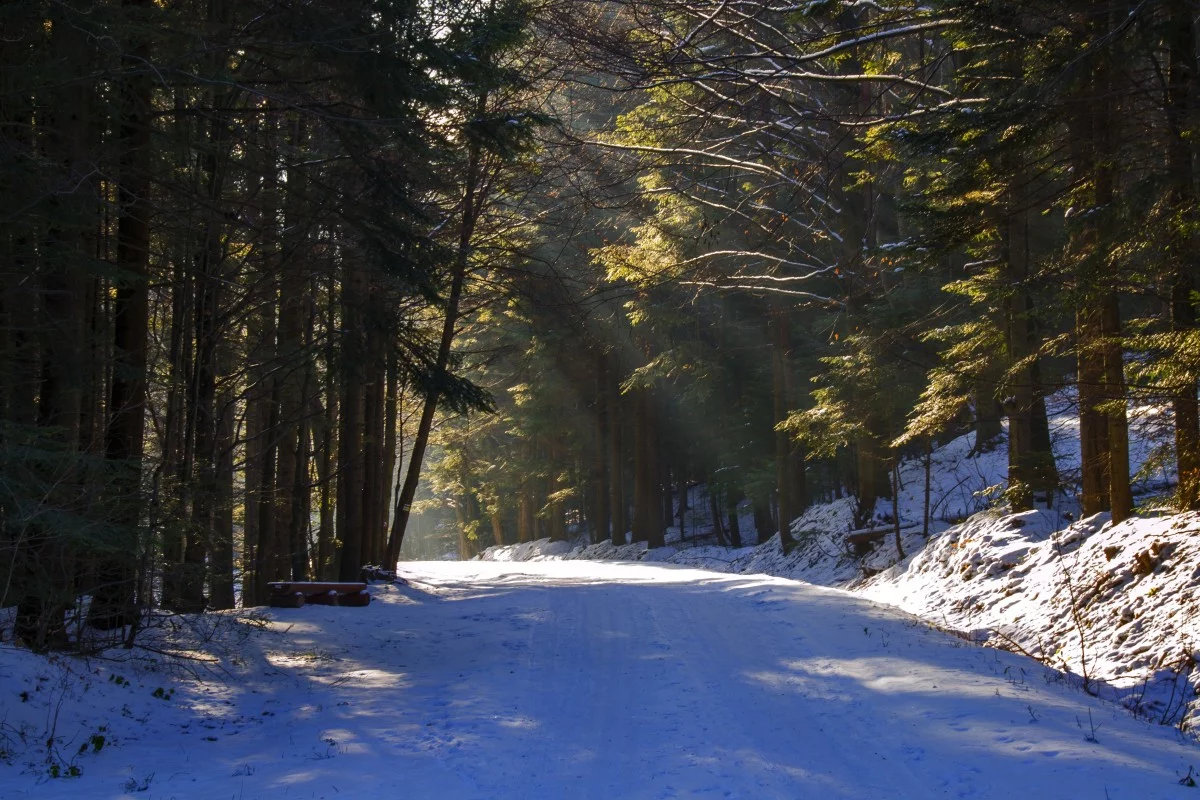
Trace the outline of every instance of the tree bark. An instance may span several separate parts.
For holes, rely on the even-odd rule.
[[[1172,0],[1169,7],[1170,24],[1166,27],[1169,63],[1166,97],[1166,165],[1169,178],[1170,238],[1165,252],[1166,270],[1169,276],[1171,329],[1178,334],[1194,331],[1197,323],[1193,294],[1196,289],[1197,249],[1191,229],[1194,224],[1194,170],[1191,144],[1194,140],[1192,116],[1196,83],[1197,48],[1191,4],[1184,0]],[[1197,400],[1197,375],[1185,366],[1172,392],[1171,401],[1175,425],[1174,432],[1178,477],[1176,505],[1180,511],[1200,510],[1200,404]]]
[[[1079,309],[1076,316],[1077,370],[1081,464],[1081,511],[1085,517],[1110,509],[1108,488],[1109,447],[1106,417],[1099,407],[1104,401],[1104,362],[1101,337],[1100,310],[1086,304]]]
[[[480,186],[483,154],[479,143],[473,141],[469,146],[456,255],[451,277],[451,282],[431,387],[425,399],[420,422],[411,448],[409,465],[398,505],[398,521],[394,527],[395,534],[388,543],[386,563],[390,566],[396,563],[403,541],[420,477],[424,456],[441,393],[440,385],[446,378],[464,284],[469,265],[472,245],[478,219],[482,213],[485,195]],[[486,108],[487,95],[483,94],[479,98],[476,110],[480,116]]]
[[[611,517],[611,540],[614,545],[622,545],[626,543],[627,527],[625,509],[623,452],[622,441],[622,422],[626,409],[623,403],[612,361],[610,360],[606,386],[609,422],[607,448],[607,461],[609,469],[609,505]]]
[[[138,534],[141,520],[141,473],[143,453],[149,304],[148,299],[151,196],[151,132],[153,77],[146,68],[151,56],[149,37],[141,28],[122,57],[123,76],[119,79],[117,97],[122,112],[117,137],[120,154],[120,180],[118,185],[117,286],[114,307],[114,360],[108,407],[109,417],[105,453],[113,468],[112,490],[118,513],[115,527],[123,532],[111,555],[101,566],[89,614],[89,625],[106,630],[133,623],[137,615],[136,579],[137,555],[143,545]],[[125,0],[124,5],[146,26],[156,7],[153,0]]]
[[[1129,471],[1129,440],[1124,372],[1123,350],[1120,339],[1121,329],[1118,299],[1115,293],[1109,292],[1104,299],[1101,322],[1103,335],[1106,407],[1106,419],[1108,439],[1109,482],[1108,489],[1113,523],[1119,523],[1130,517],[1134,511]]]
[[[744,491],[739,487],[733,487],[726,493],[726,501],[728,520],[728,532],[730,545],[735,548],[742,547],[738,506],[744,497]]]
[[[347,263],[343,280],[342,308],[345,331],[344,348],[341,356],[342,374],[337,492],[337,530],[340,547],[337,574],[340,581],[357,581],[364,562],[364,467],[363,452],[365,389],[363,379],[363,367],[366,357],[366,348],[363,315],[366,281],[360,265]]]
[[[792,543],[790,525],[795,512],[794,481],[792,454],[793,447],[789,434],[778,427],[787,417],[789,401],[787,389],[789,380],[787,374],[790,369],[790,334],[786,311],[777,305],[773,310],[770,323],[772,342],[772,402],[774,426],[776,490],[778,508],[777,529],[784,547]]]

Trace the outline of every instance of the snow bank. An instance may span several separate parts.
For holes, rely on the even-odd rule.
[[[1195,700],[1200,684],[1196,663],[1200,656],[1200,609],[1195,588],[1200,581],[1200,514],[1155,518],[1135,518],[1113,526],[1105,515],[1097,515],[1056,532],[1043,513],[1031,512],[1010,516],[979,515],[933,539],[920,553],[857,586],[862,595],[893,605],[995,645],[1021,651],[1083,678],[1089,689],[1109,693],[1148,718],[1195,727],[1200,717]]]

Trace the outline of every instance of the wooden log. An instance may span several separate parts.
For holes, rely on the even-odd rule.
[[[886,527],[868,528],[851,531],[846,538],[846,542],[852,548],[854,556],[862,556],[868,554],[878,542],[882,541],[896,529],[892,526]],[[916,524],[905,524],[900,527],[901,531],[915,529]]]
[[[343,592],[332,591],[307,595],[306,602],[313,605],[321,605],[351,607],[362,607],[368,605],[370,601],[370,593],[364,590],[353,592]]]
[[[281,608],[298,608],[303,607],[306,603],[306,597],[301,591],[288,594],[282,593],[276,594],[272,594],[269,600],[270,607]]]
[[[889,529],[876,529],[874,530],[865,530],[849,534],[846,539],[847,544],[851,547],[854,555],[860,557],[870,553],[876,544],[884,539],[889,532]]]
[[[273,594],[288,594],[294,592],[300,592],[309,597],[313,595],[325,593],[332,591],[339,593],[353,593],[361,591],[367,588],[367,584],[363,582],[272,582],[268,584]]]
[[[307,596],[307,602],[316,605],[326,605],[335,606],[340,605],[340,593],[334,589],[330,591],[313,593]]]
[[[364,590],[354,594],[344,594],[339,596],[338,601],[338,605],[345,607],[364,607],[370,604],[371,597],[370,593]]]

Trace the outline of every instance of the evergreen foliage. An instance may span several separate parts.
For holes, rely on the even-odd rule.
[[[410,519],[441,523],[463,556],[491,543],[544,536],[661,542],[669,525],[734,544],[781,535],[812,499],[853,494],[868,526],[898,460],[973,427],[979,451],[1007,442],[1009,507],[1027,509],[1077,487],[1082,510],[1132,514],[1126,409],[1129,399],[1172,406],[1179,509],[1200,508],[1200,349],[1196,334],[1196,9],[1188,1],[1041,4],[1004,0],[777,5],[757,0],[480,0],[476,2],[97,2],[88,6],[21,0],[0,7],[0,574],[0,606],[17,605],[18,635],[38,649],[84,642],[82,622],[132,641],[151,608],[191,611],[263,602],[268,580],[345,577],[429,543],[404,544]],[[1061,475],[1051,453],[1046,396],[1077,397],[1083,472]],[[689,488],[704,484],[708,509],[688,509]]]

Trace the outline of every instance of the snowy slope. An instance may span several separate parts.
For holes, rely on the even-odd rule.
[[[404,565],[411,585],[374,587],[375,603],[364,609],[317,607],[272,611],[269,627],[230,621],[211,630],[210,652],[230,646],[205,681],[176,676],[166,700],[153,695],[168,673],[97,661],[87,665],[88,688],[67,677],[61,685],[81,692],[59,706],[56,667],[23,652],[0,648],[5,731],[22,722],[36,728],[56,714],[65,754],[103,724],[114,742],[75,758],[81,777],[46,779],[38,741],[0,770],[0,795],[7,798],[378,798],[788,798],[1192,798],[1196,791],[1178,783],[1200,760],[1195,744],[1089,696],[1023,656],[976,647],[853,594],[777,578],[736,576],[664,565],[553,561],[541,563],[421,563]],[[120,684],[106,677],[120,672],[131,682]]]
[[[1107,683],[1094,689],[1106,695],[1116,696],[1149,718],[1172,724],[1190,715],[1187,725],[1196,730],[1200,712],[1195,702],[1200,676],[1195,668],[1200,655],[1200,514],[1129,520],[1114,527],[1103,514],[1055,532],[1042,513],[1032,512],[1004,517],[981,515],[941,535],[907,562],[868,580],[861,593],[960,630],[976,632],[976,639],[1024,651],[1088,680]]]

